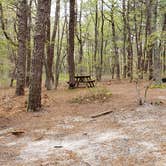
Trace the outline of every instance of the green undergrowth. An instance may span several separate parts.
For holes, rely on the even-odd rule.
[[[166,89],[166,84],[162,84],[156,85],[154,84],[153,86],[152,84],[150,88],[153,89]]]
[[[10,79],[5,78],[1,78],[0,81],[0,88],[2,88],[9,87],[10,83]],[[14,83],[15,85],[15,82]]]
[[[59,81],[61,82],[65,82],[68,81],[68,76],[69,78],[68,74],[62,73],[61,73],[59,77]]]
[[[93,103],[101,103],[109,101],[110,97],[111,99],[112,94],[109,89],[108,89],[105,87],[94,87],[96,88],[88,89],[87,95],[86,93],[84,96],[79,96],[74,98],[69,102],[74,103],[82,104]]]

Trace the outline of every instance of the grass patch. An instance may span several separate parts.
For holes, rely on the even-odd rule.
[[[151,85],[151,87],[149,88],[154,89],[165,89],[166,88],[166,84],[162,84],[158,85]]]
[[[2,88],[6,87],[9,87],[10,83],[10,79],[6,78],[1,78],[0,81],[0,87]],[[15,84],[15,83],[14,82],[14,84]]]
[[[112,94],[109,89],[108,89],[104,87],[98,87],[91,89],[87,89],[89,90],[87,94],[85,96],[81,96],[74,98],[69,102],[73,103],[83,104],[94,103],[103,103],[109,101],[110,97],[111,99]]]
[[[69,77],[68,74],[62,73],[59,75],[59,80],[60,82],[64,82],[68,81],[69,78],[67,77]]]

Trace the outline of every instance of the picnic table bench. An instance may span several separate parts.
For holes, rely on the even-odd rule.
[[[91,76],[89,75],[79,75],[81,76],[78,75],[76,76],[75,77],[75,87],[79,87],[80,83],[83,84],[81,83],[86,84],[87,87],[90,88],[95,87],[95,80],[91,79]]]
[[[164,77],[163,79],[162,77],[162,82],[165,83],[166,83],[166,77]]]

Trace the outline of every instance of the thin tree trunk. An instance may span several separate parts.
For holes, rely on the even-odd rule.
[[[103,56],[104,42],[104,8],[103,4],[104,6],[104,1],[102,0],[101,5],[101,41],[100,56],[100,61],[99,70],[99,74],[98,78],[99,76],[98,80],[101,81],[103,68]]]
[[[51,26],[50,14],[51,12],[51,0],[48,0],[49,4],[47,7],[47,12],[46,16],[47,14],[46,18],[47,16],[46,31],[46,54],[47,56],[45,64],[46,76],[45,87],[46,85],[47,90],[51,90],[53,85],[53,79],[54,81],[53,74],[53,69],[52,71],[53,62],[50,52],[50,48],[51,40],[50,42]]]
[[[75,0],[70,0],[70,13],[69,28],[69,41],[68,45],[69,44],[68,56],[68,60],[69,76],[69,88],[74,88],[75,86],[75,70],[74,55],[74,38],[75,34],[74,36],[75,32]]]
[[[32,0],[30,0],[28,7],[28,10],[27,15],[28,13],[27,20],[27,56],[26,71],[26,84],[27,88],[29,86],[30,74],[31,57],[31,27],[32,21],[31,14]]]
[[[79,20],[79,35],[77,35],[77,37],[79,44],[79,57],[78,61],[79,69],[80,74],[82,74],[83,70],[82,64],[83,58],[83,47],[82,32],[82,5],[83,1],[81,0],[80,5]]]
[[[123,78],[126,78],[127,76],[127,71],[126,56],[126,37],[127,39],[126,34],[126,0],[123,0],[123,5],[122,3],[123,7],[123,14],[122,12],[123,20]]]
[[[13,83],[16,78],[16,73],[17,59],[17,54],[15,50],[16,49],[10,48],[11,52],[10,50],[11,54],[10,52],[11,57],[10,55],[10,61],[15,64],[14,67],[13,69],[12,67],[12,71],[10,73],[11,79],[10,83],[10,87],[13,87]]]
[[[142,27],[143,21],[143,8],[142,10],[143,6],[143,2],[141,5],[141,14],[140,23],[138,35],[138,42],[139,46],[138,59],[138,68],[139,76],[142,80],[143,78],[143,74],[144,68],[142,68],[143,60],[143,45],[142,47],[143,43],[142,45],[143,41],[142,43],[142,36],[141,38],[142,33],[143,25]]]
[[[55,18],[53,30],[52,37],[51,37],[50,52],[49,50],[50,55],[49,60],[50,58],[50,62],[53,63],[54,57],[54,52],[55,42],[57,31],[59,21],[60,13],[60,0],[56,0],[56,5]],[[55,79],[55,90],[57,85],[56,81]],[[50,69],[52,70],[52,64],[51,65]],[[52,80],[53,82],[53,78],[52,76]]]
[[[138,28],[137,23],[138,23],[137,19],[136,10],[136,0],[134,0],[134,24],[135,36],[136,50],[137,60],[138,58],[137,63],[137,71],[139,78],[140,76],[140,70],[141,58],[139,46],[139,41],[138,37],[139,39],[138,32]]]
[[[162,50],[164,51],[162,51],[163,63],[162,61],[163,65],[163,75],[165,75],[166,73],[166,42],[164,39],[163,42],[162,40],[160,44],[161,46],[159,47],[164,48]],[[166,30],[166,14],[165,12],[163,19],[164,17],[163,22],[162,35],[163,37],[166,36],[165,32]]]
[[[7,32],[4,19],[3,9],[2,2],[0,2],[0,19],[2,31],[5,37],[9,42],[10,43],[14,46],[18,47],[18,44],[14,41],[13,40],[9,35]]]
[[[46,86],[47,90],[51,90],[53,86],[54,80],[53,72],[53,68],[54,52],[55,42],[57,31],[58,24],[59,20],[60,8],[60,0],[56,0],[56,4],[55,19],[54,24],[53,31],[51,39],[50,38],[50,21],[49,19],[48,26],[47,25],[48,29],[47,31],[48,31],[47,35],[48,33],[47,39],[49,43],[48,42],[47,51],[47,55],[46,72]],[[50,5],[49,7],[49,11],[48,16],[50,20],[50,13],[51,7]],[[50,0],[50,4],[51,6],[51,1]]]
[[[58,31],[58,41],[57,46],[58,44],[57,49],[57,55],[56,62],[55,77],[55,89],[57,89],[59,81],[60,68],[61,66],[60,60],[62,48],[63,40],[65,30],[65,26],[67,29],[66,25],[67,27],[67,24],[65,20],[63,25],[61,37],[60,36],[60,28]]]
[[[101,80],[98,78],[98,64],[97,59],[98,45],[98,0],[96,0],[96,4],[95,9],[96,7],[95,12],[95,26],[94,24],[95,28],[95,41],[94,45],[95,43],[94,50],[94,63],[95,73],[97,81]]]
[[[133,52],[132,43],[131,36],[130,21],[130,14],[129,16],[130,12],[130,0],[128,0],[127,11],[127,17],[126,15],[127,19],[127,25],[128,35],[127,39],[128,43],[127,49],[128,55],[128,62],[127,71],[127,75],[130,79],[131,81],[133,78]]]

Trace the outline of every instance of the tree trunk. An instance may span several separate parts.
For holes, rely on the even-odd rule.
[[[69,77],[69,88],[74,88],[75,86],[75,70],[74,55],[74,38],[75,34],[74,36],[75,32],[75,0],[70,0],[70,12],[69,27],[69,41],[68,45],[69,43],[68,56],[68,61]]]
[[[14,46],[18,47],[17,43],[14,41],[12,39],[7,32],[6,26],[5,25],[5,21],[3,11],[2,1],[0,1],[0,19],[2,31],[5,37],[9,42],[10,43]]]
[[[49,4],[47,7],[47,14],[46,18],[47,16],[46,31],[46,56],[47,54],[46,59],[45,66],[46,74],[46,78],[45,85],[47,89],[47,90],[51,90],[53,85],[54,78],[53,77],[53,72],[52,68],[53,64],[53,59],[50,53],[50,43],[51,43],[50,39],[51,27],[50,17],[51,9],[51,0],[48,0]]]
[[[27,88],[29,86],[30,76],[30,71],[31,57],[31,27],[32,21],[31,14],[32,0],[30,0],[28,7],[28,11],[27,14],[28,12],[27,21],[27,61],[26,65],[27,63],[26,68],[26,84]]]
[[[118,79],[120,79],[120,68],[119,59],[119,55],[118,51],[117,42],[116,43],[117,39],[115,27],[114,12],[114,1],[112,5],[111,17],[112,31],[112,39],[113,37],[112,41],[113,39],[114,53],[114,59],[115,65],[114,63],[115,67],[115,71],[116,77]]]
[[[127,19],[127,25],[128,35],[127,39],[128,43],[127,49],[128,57],[127,74],[127,75],[130,79],[131,81],[133,78],[133,52],[132,43],[131,36],[130,21],[130,14],[129,16],[130,12],[130,0],[128,0],[127,11],[127,17],[126,15]]]
[[[144,55],[144,59],[146,58],[144,69],[147,74],[148,68],[149,70],[149,80],[153,78],[153,58],[152,54],[153,54],[151,42],[148,40],[148,36],[149,38],[152,32],[151,23],[152,13],[151,8],[152,10],[152,0],[146,0],[146,23],[145,38],[145,42]]]
[[[137,11],[138,9],[136,8],[139,8],[139,5],[137,5],[136,0],[134,0],[134,18],[135,30],[134,28],[135,32],[135,41],[136,45],[137,61],[137,73],[139,78],[142,78],[142,74],[141,69],[142,71],[141,67],[142,51],[142,44],[141,39],[140,35],[141,37],[142,23],[142,5],[141,8],[141,14],[140,23],[138,22],[137,17]],[[137,25],[140,24],[140,26]]]
[[[160,47],[159,49],[160,42],[158,38],[157,38],[154,45],[154,62],[153,77],[154,81],[155,79],[155,84],[157,85],[161,85],[162,82],[161,77],[161,69],[160,54]],[[156,0],[156,2],[154,12],[154,30],[152,31],[156,32],[158,27],[157,28],[158,23],[157,25],[158,20],[157,22],[158,7],[158,0]]]
[[[27,41],[26,43],[27,36],[26,31],[27,33],[27,0],[20,0],[19,3],[17,11],[18,9],[18,51],[17,68],[17,77],[16,90],[16,94],[17,96],[24,95],[25,80],[26,74],[26,47]]]
[[[80,5],[79,20],[79,35],[77,35],[77,37],[79,44],[79,57],[78,61],[79,69],[79,73],[82,74],[83,72],[82,62],[83,60],[83,47],[82,32],[82,4],[83,4],[82,0],[81,0]]]
[[[42,75],[42,71],[44,52],[45,40],[46,22],[47,22],[46,17],[46,11],[48,7],[49,3],[48,1],[44,0],[38,0],[37,13],[35,27],[34,44],[34,48],[32,61],[31,68],[31,75],[29,93],[28,104],[27,111],[36,111],[40,110],[41,106],[41,99]]]
[[[166,36],[165,32],[166,30],[166,13],[165,13],[163,18],[163,22],[162,35],[164,40],[163,41],[162,40],[160,44],[163,51],[162,50],[163,63],[162,61],[163,65],[163,75],[165,75],[166,73],[166,42],[164,37]]]
[[[126,78],[127,76],[127,71],[126,56],[126,37],[127,39],[126,35],[127,31],[126,33],[126,0],[123,0],[123,5],[122,3],[123,7],[123,13],[122,11],[123,20],[123,78]]]
[[[143,78],[143,74],[144,68],[142,68],[143,60],[143,46],[142,42],[143,44],[142,40],[142,36],[141,38],[142,33],[143,25],[142,27],[143,21],[143,8],[142,10],[143,6],[143,2],[141,5],[141,14],[140,23],[138,24],[140,24],[139,28],[138,37],[139,50],[138,55],[138,68],[139,76],[142,80]]]
[[[98,80],[101,81],[103,68],[103,56],[104,42],[104,1],[102,0],[101,5],[101,41],[100,56],[100,60],[99,69],[99,73]]]
[[[66,26],[67,24],[65,20],[63,25],[61,37],[60,36],[60,28],[58,28],[58,35],[57,50],[57,54],[56,63],[55,68],[56,66],[55,73],[55,88],[56,90],[59,82],[59,80],[60,69],[61,65],[60,60],[62,48],[63,43],[63,39],[65,30],[65,26],[67,28]]]
[[[50,69],[51,72],[49,73],[52,73],[53,62],[54,58],[54,52],[55,42],[57,31],[59,21],[60,9],[60,0],[56,0],[56,4],[55,19],[54,24],[53,31],[51,39],[50,47],[48,48],[50,48],[49,55],[50,53],[49,58],[50,63],[49,65],[51,66]],[[55,90],[57,87],[56,78],[55,79]],[[53,76],[52,79],[50,77],[50,81],[51,83],[51,79],[53,84]],[[55,76],[56,77],[56,73]],[[48,87],[47,89],[49,89]]]
[[[94,54],[94,63],[95,73],[97,81],[100,81],[100,77],[99,79],[98,72],[99,70],[98,67],[99,69],[98,65],[99,67],[97,60],[98,45],[98,0],[96,0],[95,13],[95,26],[94,24],[95,28],[95,39]]]

